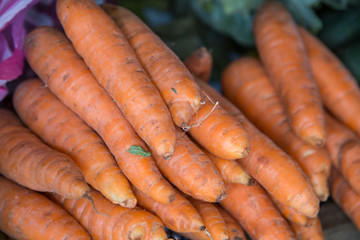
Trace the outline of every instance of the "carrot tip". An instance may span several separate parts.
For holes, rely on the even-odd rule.
[[[226,194],[225,192],[223,193],[217,198],[216,202],[220,202],[221,200],[225,199],[227,195]]]
[[[254,186],[255,184],[255,180],[253,178],[249,178],[247,185],[248,186]]]
[[[200,231],[205,231],[206,229],[206,227],[205,226],[201,226]]]
[[[164,156],[165,161],[166,160],[170,160],[173,155],[173,153],[165,153]]]

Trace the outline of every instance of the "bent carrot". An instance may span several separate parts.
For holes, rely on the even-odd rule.
[[[17,113],[27,126],[44,141],[57,150],[71,157],[79,167],[84,175],[86,181],[101,192],[104,196],[113,202],[126,207],[135,207],[136,203],[136,198],[132,192],[129,182],[122,173],[113,157],[101,139],[90,127],[53,95],[43,84],[39,79],[30,79],[23,82],[16,88],[13,99],[13,103]]]
[[[280,149],[269,139],[251,124],[244,116],[239,109],[234,106],[233,104],[223,97],[214,89],[202,82],[198,82],[201,88],[210,96],[217,101],[231,114],[239,121],[241,122],[248,134],[252,150],[247,157],[237,160],[241,167],[263,186],[267,192],[279,201],[284,204],[292,207],[299,212],[309,217],[315,217],[319,210],[319,200],[310,183],[301,169],[298,164]]]
[[[0,230],[10,236],[17,239],[31,239],[35,240],[42,239],[75,239],[77,240],[90,239],[90,237],[86,230],[81,227],[79,223],[62,208],[39,193],[25,188],[5,178],[0,176]]]
[[[101,87],[78,54],[76,53],[69,40],[59,31],[50,27],[42,27],[32,31],[26,38],[25,43],[25,55],[30,65],[49,89],[66,105],[78,115],[91,127],[99,134],[115,158],[120,168],[131,183],[157,201],[164,203],[170,202],[175,193],[171,185],[163,178],[151,156],[136,155],[128,151],[134,146],[138,146],[147,151],[145,143],[140,139],[106,91]]]
[[[278,1],[265,1],[256,14],[254,18],[254,27],[253,27],[256,45],[260,56],[269,75],[272,82],[279,93],[290,121],[293,131],[303,140],[317,147],[322,146],[325,142],[325,132],[323,110],[320,96],[311,69],[304,45],[295,23],[290,14],[282,4]]]
[[[185,65],[190,71],[194,76],[206,82],[209,82],[211,74],[213,62],[213,59],[211,54],[209,50],[205,47],[200,47],[200,48],[196,50],[189,56],[185,59],[184,63]]]
[[[89,196],[89,188],[80,170],[72,160],[67,156],[49,147],[44,143],[28,129],[22,125],[20,121],[13,112],[0,108],[0,173],[6,177],[21,185],[37,191],[44,191],[55,192],[68,198],[80,198]]]
[[[119,240],[123,239],[136,240],[140,239],[149,240],[151,239],[156,240],[166,240],[167,236],[162,221],[157,217],[151,213],[137,207],[133,208],[126,208],[116,204],[111,203],[108,199],[104,198],[100,193],[95,190],[91,190],[91,196],[93,197],[94,207],[89,201],[85,201],[82,199],[77,200],[67,199],[55,194],[48,194],[47,196],[63,207],[65,209],[76,219],[80,222],[83,227],[88,230],[94,240]]]
[[[327,151],[323,148],[316,148],[302,141],[294,134],[288,121],[287,116],[280,99],[277,94],[267,75],[263,66],[257,58],[249,57],[243,57],[231,63],[225,70],[222,77],[222,88],[225,96],[237,106],[248,118],[255,125],[296,161],[297,161],[304,172],[309,177],[313,187],[321,201],[326,201],[329,195],[329,191],[327,181],[330,173],[331,161]]]
[[[313,221],[314,223],[309,226],[302,226],[294,223],[290,223],[291,226],[298,240],[323,240],[324,238],[324,236],[321,224],[320,219],[319,217],[315,217]]]
[[[84,60],[98,81],[106,90],[114,100],[140,137],[158,154],[167,159],[171,157],[174,151],[176,136],[174,125],[169,111],[159,92],[151,81],[136,57],[136,55],[121,31],[107,14],[92,0],[58,0],[56,7],[56,12],[66,34],[71,41],[75,49]]]
[[[224,209],[220,206],[220,205],[216,204],[215,205],[219,211],[223,218],[225,222],[228,229],[228,231],[230,235],[230,240],[245,240],[247,239],[245,234],[242,228],[232,216]]]
[[[179,59],[163,41],[147,26],[135,15],[126,9],[119,6],[108,4],[102,6],[108,14],[112,17],[124,34],[133,48],[139,60],[142,64],[153,82],[159,90],[171,113],[174,121],[177,126],[182,127],[186,126],[191,117],[196,113],[200,106],[203,97],[197,85],[189,71]]]
[[[306,47],[310,62],[321,96],[324,105],[330,112],[358,134],[360,134],[360,123],[355,113],[360,111],[360,89],[355,79],[337,57],[321,42],[304,29],[300,27],[299,28],[302,38]]]

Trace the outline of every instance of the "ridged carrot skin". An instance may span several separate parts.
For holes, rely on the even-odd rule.
[[[248,186],[240,184],[226,184],[226,188],[228,194],[227,198],[223,199],[220,203],[240,224],[252,239],[274,239],[278,240],[285,239],[283,240],[296,239],[290,227],[286,221],[281,215],[273,204],[271,200],[263,189],[256,183],[254,186]]]
[[[302,226],[294,223],[290,223],[291,226],[298,240],[323,240],[324,238],[323,230],[321,224],[320,219],[321,218],[317,217],[313,220],[314,223],[310,226]]]
[[[0,173],[6,177],[21,185],[37,191],[47,192],[55,192],[69,198],[81,198],[87,196],[89,192],[89,188],[80,170],[73,161],[67,156],[49,147],[28,129],[24,126],[13,112],[0,108]]]
[[[355,132],[350,129],[344,124],[340,122],[332,116],[326,113],[325,119],[327,134],[327,138],[326,147],[330,155],[333,164],[341,173],[354,190],[359,194],[360,194],[360,139]]]
[[[10,236],[16,239],[27,239],[32,240],[47,239],[90,240],[90,236],[82,226],[62,208],[39,193],[21,186],[5,178],[0,176],[0,230]]]
[[[205,47],[200,47],[200,48],[196,50],[189,56],[185,59],[184,63],[185,65],[195,77],[199,78],[205,82],[209,82],[210,80],[213,62],[213,60],[211,52]]]
[[[114,100],[140,137],[158,154],[167,159],[173,154],[176,141],[176,137],[175,128],[169,111],[159,92],[146,73],[124,35],[111,18],[92,0],[58,0],[56,7],[57,15],[64,29],[67,36],[71,41],[75,49],[84,60],[98,81],[106,90]]]
[[[309,177],[313,187],[321,201],[326,201],[329,195],[329,191],[327,181],[330,173],[331,161],[328,152],[323,148],[317,148],[304,142],[294,134],[289,123],[284,107],[263,66],[260,61],[253,57],[243,57],[232,62],[225,70],[222,77],[222,88],[225,96],[231,101],[247,116],[250,121],[276,143],[280,147],[295,160],[297,161],[304,172]]]
[[[203,97],[199,89],[190,72],[181,61],[167,45],[145,24],[134,14],[126,9],[119,6],[108,4],[102,5],[107,13],[111,16],[125,35],[147,73],[160,92],[170,111],[175,124],[180,127],[186,126],[191,117],[196,113],[200,106]]]
[[[333,53],[319,40],[303,28],[299,27],[300,32],[304,43],[306,47],[310,62],[320,93],[324,106],[334,115],[354,131],[360,134],[360,122],[355,113],[360,112],[360,89],[356,80],[349,71]]]
[[[310,183],[298,164],[286,154],[248,121],[238,108],[222,96],[214,89],[205,83],[199,82],[199,86],[210,96],[217,101],[231,114],[239,121],[248,133],[250,142],[252,149],[247,157],[237,160],[241,167],[263,186],[269,194],[285,205],[291,206],[296,210],[308,217],[315,217],[319,210],[319,200]]]
[[[132,240],[136,240],[140,239],[145,240],[166,240],[167,236],[162,221],[157,217],[151,213],[137,207],[133,208],[126,208],[116,204],[111,203],[108,199],[104,198],[100,193],[95,190],[91,190],[91,196],[93,197],[94,205],[91,204],[89,200],[83,199],[75,200],[67,199],[55,194],[48,194],[49,198],[50,198],[60,205],[71,214],[74,218],[78,220],[83,227],[89,232],[94,240],[120,240],[125,239]]]
[[[223,218],[225,222],[228,229],[228,231],[230,235],[230,240],[245,240],[247,239],[245,234],[242,228],[236,220],[224,209],[220,205],[216,204],[215,205],[219,211]]]
[[[258,10],[254,18],[254,35],[256,44],[259,54],[270,77],[282,100],[293,130],[300,138],[314,146],[322,146],[325,142],[325,132],[323,110],[320,94],[313,75],[308,58],[306,54],[306,50],[295,22],[285,7],[278,1],[265,1]]]
[[[175,151],[173,156],[170,160],[166,160],[152,152],[157,165],[164,176],[173,184],[183,192],[197,199],[208,202],[218,202],[226,196],[225,189],[225,185],[221,176],[211,160],[198,148],[180,128],[177,128],[177,141]]]
[[[114,158],[102,140],[89,126],[67,107],[47,88],[43,84],[39,79],[30,79],[21,83],[16,89],[13,99],[13,103],[17,113],[26,125],[45,142],[57,150],[71,157],[79,167],[84,175],[86,181],[110,200],[125,207],[135,207],[136,203],[136,198],[133,193],[128,181],[119,168]]]
[[[138,205],[143,208],[151,212],[160,218],[163,222],[166,227],[176,232],[199,232],[204,230],[205,228],[203,221],[197,210],[194,207],[181,193],[177,191],[174,199],[171,203],[167,204],[162,204],[151,200],[148,196],[137,189],[133,188],[138,200]]]
[[[147,157],[132,154],[128,150],[133,146],[140,146],[147,152],[146,144],[140,139],[119,109],[108,94],[96,80],[81,58],[76,52],[69,41],[63,33],[51,27],[42,27],[34,30],[27,35],[25,42],[25,52],[26,58],[32,68],[49,89],[67,106],[80,117],[92,128],[99,134],[115,158],[120,168],[131,183],[157,201],[165,203],[170,202],[173,197],[175,192],[171,185],[165,180],[157,168],[155,163],[151,156]]]

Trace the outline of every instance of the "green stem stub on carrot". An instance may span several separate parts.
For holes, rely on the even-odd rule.
[[[136,145],[134,145],[130,147],[127,151],[128,152],[135,155],[139,155],[144,157],[148,157],[152,154],[151,153],[147,151],[140,146]]]

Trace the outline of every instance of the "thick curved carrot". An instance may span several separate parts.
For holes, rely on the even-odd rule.
[[[254,25],[253,29],[257,48],[260,56],[269,75],[283,102],[293,130],[301,139],[315,146],[322,146],[325,142],[325,132],[323,110],[319,91],[314,79],[304,45],[295,23],[290,14],[282,4],[278,1],[265,1],[256,14],[254,18]]]
[[[0,176],[0,230],[10,236],[17,239],[27,239],[31,240],[46,239],[72,239],[81,240],[86,239],[90,240],[90,236],[82,226],[62,208],[39,193],[28,189],[17,184],[5,178]]]
[[[354,131],[360,134],[360,122],[355,113],[360,111],[360,89],[356,80],[336,56],[319,40],[303,28],[299,27],[300,32],[304,43],[306,47],[310,62],[320,93],[324,106],[334,115]]]
[[[148,196],[137,189],[133,188],[138,200],[138,205],[143,208],[153,213],[161,219],[166,227],[176,232],[199,232],[205,230],[205,227],[202,219],[198,212],[194,207],[180,192],[176,192],[175,198],[171,203],[167,204],[162,204],[151,200]]]
[[[102,6],[108,14],[112,17],[124,34],[133,48],[138,58],[153,82],[159,90],[169,109],[176,125],[180,127],[186,126],[191,117],[196,113],[200,106],[203,97],[199,89],[190,72],[180,60],[164,42],[147,26],[134,14],[126,9],[119,6],[108,4]]]
[[[284,239],[288,240],[291,239],[295,239],[294,235],[290,227],[286,221],[281,215],[273,204],[271,200],[263,189],[257,183],[253,186],[248,186],[240,184],[226,184],[226,188],[228,194],[227,198],[223,199],[220,203],[240,224],[252,239],[274,239],[279,240]]]
[[[149,212],[137,207],[133,208],[126,208],[116,204],[111,203],[108,199],[104,198],[100,193],[95,190],[91,190],[91,196],[93,197],[94,205],[87,201],[81,199],[77,200],[66,199],[56,194],[48,194],[49,197],[60,205],[70,213],[74,218],[78,220],[81,224],[91,235],[94,240],[121,240],[123,239],[136,240],[140,239],[145,240],[156,240],[167,239],[167,237],[162,221],[156,216]]]
[[[280,99],[269,79],[261,62],[252,57],[243,57],[231,63],[225,70],[222,77],[222,88],[225,96],[233,102],[248,118],[255,125],[296,161],[297,161],[304,172],[309,177],[313,187],[321,201],[326,201],[329,195],[329,191],[327,181],[330,173],[331,161],[327,151],[323,148],[317,148],[305,143],[294,134],[288,121],[287,116]]]
[[[189,56],[185,59],[184,63],[185,65],[195,77],[199,78],[205,82],[209,82],[211,74],[213,62],[212,54],[210,52],[206,47],[200,47],[200,48],[196,50]]]
[[[327,134],[326,147],[330,155],[333,164],[341,173],[355,191],[360,195],[360,138],[350,129],[347,126],[340,122],[332,116],[326,113],[325,118],[326,128]]]
[[[99,134],[115,158],[120,168],[131,183],[157,201],[165,203],[170,202],[175,193],[173,188],[162,176],[156,166],[151,156],[137,155],[129,152],[133,146],[139,146],[147,152],[146,144],[140,139],[106,91],[101,87],[78,54],[76,53],[69,40],[62,33],[55,29],[50,27],[42,27],[32,31],[26,38],[25,43],[25,55],[31,67],[50,90],[66,105],[71,109]]]
[[[175,151],[173,156],[170,160],[165,160],[160,156],[153,153],[153,155],[157,165],[164,176],[173,184],[183,192],[197,199],[208,202],[218,202],[226,196],[223,179],[211,160],[198,148],[180,128],[177,128],[177,141]]]
[[[49,89],[44,87],[43,83],[38,79],[30,79],[21,83],[16,89],[13,99],[13,103],[17,113],[26,125],[45,142],[57,150],[71,157],[79,167],[84,175],[86,181],[99,191],[106,197],[114,203],[117,203],[125,207],[134,207],[136,204],[136,198],[132,192],[130,185],[128,181],[119,168],[115,160],[100,137],[84,122],[73,112],[62,103]]]
[[[20,121],[14,113],[8,110],[0,109],[0,173],[6,177],[21,185],[37,191],[47,192],[55,192],[69,198],[80,198],[88,196],[89,188],[80,170],[73,161],[67,156],[49,147],[28,129],[22,125]]]
[[[324,238],[323,230],[321,224],[320,219],[319,217],[315,217],[313,221],[314,223],[309,226],[302,226],[294,223],[290,223],[291,226],[298,240],[323,240]]]
[[[309,217],[315,217],[319,210],[319,200],[310,183],[298,164],[280,149],[268,138],[263,134],[248,121],[237,107],[223,97],[214,89],[207,84],[202,82],[198,82],[199,86],[209,95],[217,101],[231,114],[239,121],[241,122],[248,134],[252,149],[247,157],[237,160],[241,167],[263,186],[269,194],[285,205],[290,206],[301,213]]]
[[[220,205],[216,204],[215,205],[222,216],[225,222],[228,229],[228,231],[230,235],[230,240],[245,240],[247,239],[245,234],[242,228],[234,218],[224,209]]]
[[[84,60],[98,81],[106,90],[114,100],[140,137],[158,154],[167,159],[171,157],[174,151],[176,137],[174,125],[169,111],[159,92],[148,76],[136,57],[134,52],[124,35],[109,16],[92,0],[58,0],[56,7],[56,12],[66,34],[73,44],[75,49]]]

